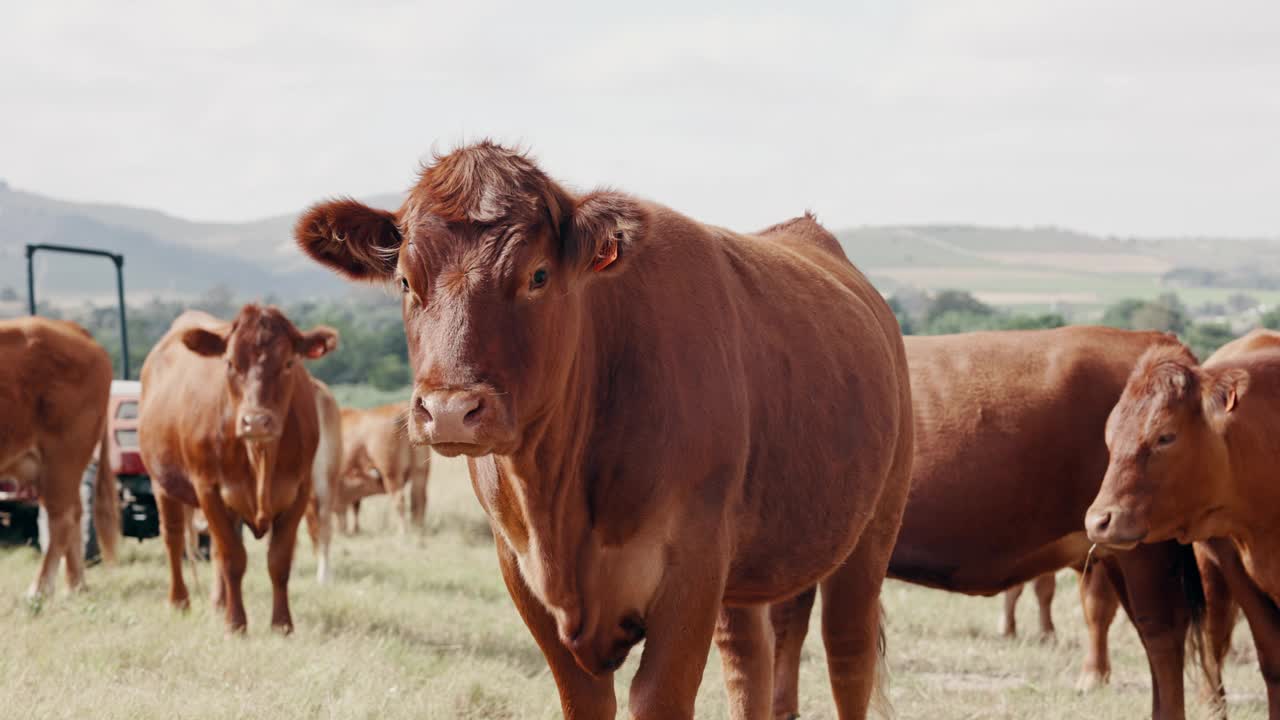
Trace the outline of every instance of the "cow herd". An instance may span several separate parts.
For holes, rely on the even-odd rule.
[[[1132,619],[1150,662],[1154,718],[1183,718],[1188,639],[1199,648],[1214,711],[1226,713],[1220,671],[1238,611],[1253,631],[1272,718],[1280,718],[1280,566],[1280,491],[1273,483],[1280,454],[1280,334],[1256,331],[1201,363],[1172,335],[1092,327],[905,338],[882,297],[844,255],[836,239],[809,214],[748,236],[696,222],[663,206],[614,191],[569,192],[521,153],[483,141],[434,158],[395,213],[343,199],[314,205],[296,223],[296,242],[309,257],[353,280],[390,284],[400,292],[413,382],[408,407],[342,411],[304,364],[335,350],[339,339],[330,328],[298,329],[277,308],[247,305],[231,320],[187,312],[152,350],[143,367],[139,443],[156,492],[171,572],[169,603],[188,605],[182,567],[190,508],[206,517],[216,560],[215,596],[233,632],[247,626],[240,586],[246,562],[240,527],[267,541],[275,628],[292,631],[287,584],[299,525],[306,516],[326,575],[332,520],[345,524],[368,492],[389,491],[400,527],[421,524],[426,508],[427,450],[466,458],[476,496],[490,520],[502,575],[515,605],[547,661],[567,718],[613,718],[617,711],[613,674],[637,644],[645,642],[627,705],[635,718],[690,718],[711,645],[719,647],[733,718],[797,718],[801,651],[817,594],[831,686],[840,718],[862,718],[883,697],[885,634],[878,595],[886,577],[960,593],[994,595],[1034,581],[1042,606],[1053,593],[1052,572],[1076,568],[1089,637],[1080,686],[1095,687],[1109,678],[1107,631],[1119,607]],[[104,434],[110,359],[70,323],[26,319],[0,323],[0,401],[15,411],[0,415],[0,475],[36,487],[50,514],[51,538],[32,592],[45,592],[63,556],[70,585],[81,585],[78,478]],[[112,557],[111,522],[99,521],[105,555]],[[105,477],[96,497],[114,495]]]

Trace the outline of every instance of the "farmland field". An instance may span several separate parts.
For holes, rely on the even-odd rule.
[[[246,638],[227,637],[207,601],[209,566],[199,567],[203,591],[195,594],[189,615],[172,613],[163,602],[168,581],[159,540],[126,543],[121,566],[91,568],[88,593],[31,606],[20,597],[35,571],[36,553],[26,548],[0,549],[0,622],[6,630],[0,658],[0,696],[5,699],[4,717],[170,720],[184,718],[556,718],[559,712],[553,681],[508,598],[498,572],[490,538],[460,462],[438,459],[431,483],[428,536],[404,541],[385,529],[385,503],[371,501],[365,505],[365,535],[335,538],[333,585],[317,587],[309,541],[301,537],[291,592],[297,633],[284,639],[268,631],[269,597],[264,544],[251,541],[246,588],[250,630]],[[1111,632],[1114,671],[1110,686],[1083,696],[1073,689],[1085,639],[1073,574],[1061,573],[1055,608],[1058,643],[1042,645],[1032,634],[1011,642],[995,635],[999,599],[962,597],[893,582],[886,588],[892,699],[898,718],[1089,718],[1115,720],[1149,716],[1150,680],[1136,634],[1126,620],[1118,620]],[[1263,688],[1244,627],[1239,627],[1226,676],[1233,718],[1265,718]],[[819,637],[811,630],[802,671],[802,711],[804,718],[834,718]],[[712,652],[698,704],[699,718],[727,717],[719,660]],[[1027,591],[1020,607],[1020,627],[1035,628],[1035,602]],[[1208,717],[1189,670],[1189,717]],[[619,698],[625,707],[626,683],[637,664],[638,648],[619,677]]]

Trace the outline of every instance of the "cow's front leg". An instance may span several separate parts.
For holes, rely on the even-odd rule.
[[[565,720],[611,720],[617,715],[612,673],[594,677],[582,669],[560,640],[555,621],[542,604],[531,592],[520,572],[515,554],[500,537],[496,541],[500,567],[511,598],[548,662],[558,689]]]
[[[309,505],[310,495],[306,490],[308,477],[301,484],[292,505],[285,512],[273,518],[268,550],[268,567],[273,590],[272,628],[286,635],[294,631],[288,599],[288,586],[299,527]]]
[[[701,558],[683,557],[673,565],[684,570],[679,577],[668,577],[645,618],[646,638],[640,666],[630,688],[630,711],[635,720],[692,720],[696,698],[722,605],[725,574],[723,568],[712,566],[710,560],[718,557],[714,544],[694,545],[706,553]]]
[[[769,605],[759,605],[747,607],[723,607],[716,629],[715,639],[720,651],[729,703],[730,717],[736,720],[772,720],[773,687],[774,635],[770,622]]]
[[[223,591],[222,598],[225,604],[227,629],[233,633],[244,633],[248,624],[242,598],[242,582],[247,562],[247,558],[243,540],[230,510],[223,502],[216,488],[210,487],[199,494],[199,502],[207,523],[215,551],[215,557],[218,566],[217,573]]]

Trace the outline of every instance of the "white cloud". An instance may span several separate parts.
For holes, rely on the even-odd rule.
[[[579,188],[605,182],[665,202],[708,221],[749,229],[812,208],[830,224],[948,221],[1066,225],[1113,233],[1280,233],[1280,203],[1274,202],[1280,145],[1280,9],[1274,2],[983,2],[845,3],[781,10],[735,4],[716,14],[681,3],[648,4],[643,14],[531,4],[485,7],[476,4],[190,3],[0,3],[7,21],[0,29],[0,97],[0,174],[16,186],[68,197],[145,205],[196,218],[240,219],[292,210],[325,195],[402,189],[429,148],[487,134],[527,144],[552,172]]]

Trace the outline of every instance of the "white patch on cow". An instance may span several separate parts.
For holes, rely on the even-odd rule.
[[[473,222],[484,223],[495,222],[506,212],[506,204],[499,189],[493,181],[484,185],[480,198],[470,213],[470,218]]]

